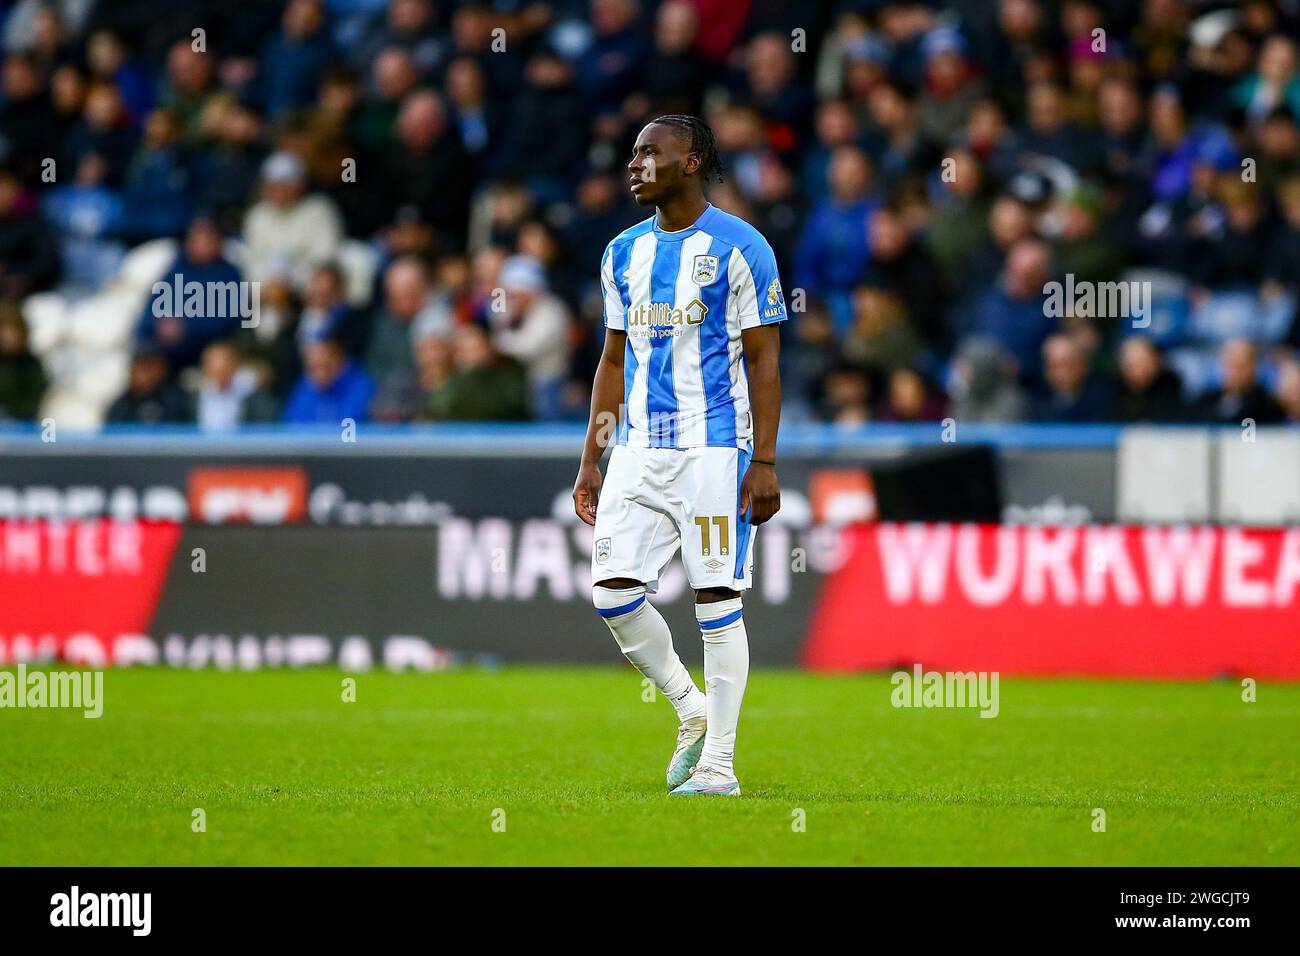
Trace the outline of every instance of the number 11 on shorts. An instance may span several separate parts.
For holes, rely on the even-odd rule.
[[[701,554],[707,556],[711,554],[711,525],[719,529],[719,554],[725,556],[729,554],[730,537],[729,530],[729,516],[725,515],[695,517],[694,522],[700,529],[701,539]]]

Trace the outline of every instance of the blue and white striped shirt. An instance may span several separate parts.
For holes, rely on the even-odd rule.
[[[674,232],[661,231],[654,216],[618,235],[606,248],[601,266],[605,327],[628,333],[624,365],[624,412],[619,428],[618,443],[642,447],[685,448],[705,445],[749,448],[752,432],[748,386],[741,343],[741,330],[786,320],[787,314],[772,249],[758,231],[742,220],[710,205],[690,228]]]

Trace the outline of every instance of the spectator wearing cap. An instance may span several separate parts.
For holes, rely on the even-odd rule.
[[[337,340],[325,338],[311,343],[304,352],[304,372],[290,395],[283,414],[284,422],[296,424],[328,424],[336,427],[349,420],[356,424],[366,420],[370,403],[374,393],[374,383],[358,363],[348,357],[345,349]]]
[[[534,417],[545,420],[564,418],[560,390],[569,365],[568,352],[570,316],[563,302],[548,292],[546,276],[540,264],[532,257],[517,255],[506,260],[501,269],[499,279],[503,293],[501,310],[489,307],[488,314],[493,346],[501,353],[521,363],[527,371]]]
[[[299,288],[304,287],[317,266],[335,259],[342,239],[342,224],[338,213],[332,202],[324,196],[307,194],[307,174],[302,160],[293,153],[282,151],[271,155],[263,165],[261,175],[261,197],[245,216],[243,233],[246,246],[247,278],[251,281],[266,281],[277,278],[286,279]]]
[[[862,34],[844,43],[842,51],[843,73],[842,80],[843,96],[859,120],[865,119],[866,107],[871,95],[878,86],[889,82],[892,53],[888,44],[874,34]]]
[[[973,103],[986,94],[988,88],[966,60],[966,44],[960,32],[951,26],[943,25],[928,32],[921,41],[921,53],[924,60],[924,84],[919,100],[920,129],[923,136],[933,145],[940,148],[947,146],[954,130],[964,127]]]

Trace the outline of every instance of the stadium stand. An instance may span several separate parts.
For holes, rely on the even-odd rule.
[[[583,419],[601,326],[596,267],[607,240],[643,215],[627,197],[623,167],[640,126],[662,112],[698,112],[715,128],[726,174],[710,199],[755,224],[775,247],[794,319],[782,333],[787,422],[863,422],[1240,423],[1300,422],[1300,325],[1296,320],[1300,230],[1300,4],[1251,0],[1233,5],[1182,0],[950,0],[946,2],[721,0],[498,2],[319,0],[235,4],[213,0],[20,0],[0,4],[0,422],[54,419],[70,428],[185,421],[224,431],[246,422],[324,420],[346,408],[371,421]],[[186,305],[183,282],[256,290],[256,327],[219,295]],[[1053,282],[1067,290],[1061,310],[1048,306]]]

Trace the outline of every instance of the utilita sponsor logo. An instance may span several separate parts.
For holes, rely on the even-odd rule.
[[[51,898],[50,925],[54,927],[130,927],[134,936],[148,936],[151,931],[151,893],[82,893],[78,885],[73,885],[69,893],[56,893]]]

